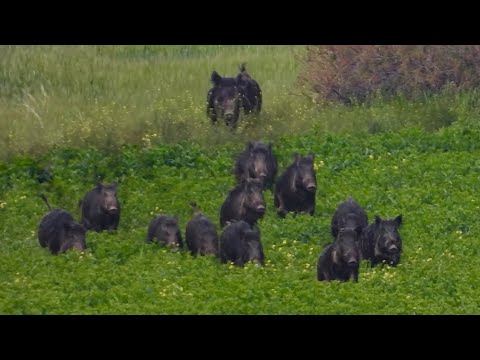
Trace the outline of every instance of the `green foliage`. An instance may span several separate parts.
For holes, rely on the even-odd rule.
[[[5,179],[0,194],[0,313],[7,314],[478,314],[479,243],[480,229],[477,221],[480,204],[478,200],[480,164],[480,127],[476,122],[455,125],[433,133],[418,129],[362,136],[319,134],[313,129],[304,136],[287,136],[274,143],[281,171],[291,162],[294,150],[300,153],[315,152],[318,185],[315,216],[288,214],[284,220],[275,215],[272,192],[266,190],[267,212],[260,225],[266,260],[265,268],[250,263],[244,268],[221,264],[213,257],[192,258],[186,250],[173,252],[154,244],[145,244],[147,225],[159,213],[178,214],[183,235],[191,213],[189,202],[194,199],[217,225],[220,207],[233,183],[233,159],[241,147],[212,147],[208,152],[193,144],[152,146],[148,149],[125,145],[119,153],[91,149],[77,150],[55,149],[38,158],[20,157],[0,165],[0,178]],[[365,262],[361,265],[359,283],[321,283],[316,280],[316,263],[322,248],[331,241],[330,222],[337,205],[351,194],[366,210],[371,221],[375,213],[383,217],[393,217],[402,213],[404,220],[400,232],[404,242],[404,253],[399,267],[369,268]],[[87,233],[88,250],[83,254],[72,252],[55,257],[39,246],[36,234],[38,224],[47,209],[36,194],[45,193],[53,206],[63,207],[79,219],[78,201],[100,175],[104,181],[119,180],[119,197],[124,207],[119,229],[111,233]],[[49,167],[53,180],[39,183],[37,169]]]

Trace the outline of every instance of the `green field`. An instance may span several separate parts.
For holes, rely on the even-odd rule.
[[[377,100],[370,106],[319,105],[301,94],[295,82],[302,65],[302,46],[94,46],[1,47],[0,52],[0,295],[0,314],[478,314],[480,293],[480,228],[478,218],[480,206],[480,127],[477,93],[443,94],[411,103],[400,97],[390,101]],[[233,160],[247,140],[271,141],[282,172],[291,161],[293,152],[314,152],[318,186],[315,216],[289,214],[284,220],[275,215],[272,192],[266,190],[267,213],[260,226],[266,261],[264,269],[251,263],[243,269],[223,264],[211,257],[192,258],[188,252],[174,252],[144,242],[149,221],[158,213],[178,214],[183,234],[190,215],[189,201],[195,200],[215,223],[219,223],[219,208],[234,183]],[[365,209],[371,221],[376,213],[384,218],[403,214],[402,235],[404,250],[399,267],[369,268],[362,262],[358,283],[321,283],[316,280],[316,262],[323,246],[332,240],[329,223],[337,205],[351,194]],[[75,252],[54,256],[39,246],[36,231],[47,206],[36,195],[45,193],[53,206],[64,208],[79,220],[78,200],[99,180],[119,182],[119,196],[123,209],[119,228],[115,233],[87,233],[88,250],[82,255]],[[212,128],[206,116],[205,102],[211,70],[234,76],[241,62],[247,62],[247,70],[261,83],[265,105],[260,116],[243,119],[236,134],[221,127]],[[45,175],[45,169],[54,177],[40,184],[36,179]]]

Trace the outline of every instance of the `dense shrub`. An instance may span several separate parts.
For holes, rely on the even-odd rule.
[[[309,46],[305,60],[305,67],[299,76],[299,81],[311,93],[323,100],[332,101],[337,101],[347,104],[367,101],[376,94],[386,97],[401,94],[410,99],[439,92],[447,87],[456,90],[466,90],[475,89],[480,83],[480,45],[332,45],[324,46]]]

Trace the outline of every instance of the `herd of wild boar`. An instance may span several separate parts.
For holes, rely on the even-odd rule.
[[[290,212],[314,215],[317,184],[313,153],[302,156],[296,153],[290,165],[277,178],[278,164],[271,143],[267,144],[258,141],[248,143],[233,165],[233,171],[237,184],[227,195],[220,209],[219,220],[222,231],[219,238],[216,225],[203,213],[195,202],[191,203],[193,214],[185,229],[185,244],[192,255],[212,255],[218,257],[222,263],[232,262],[239,267],[252,260],[264,266],[264,255],[258,221],[265,215],[266,207],[263,192],[267,189],[273,190],[274,203],[278,216],[283,217]],[[351,196],[338,206],[332,218],[331,227],[333,241],[325,246],[319,257],[317,267],[317,277],[318,281],[349,280],[358,281],[360,260],[365,259],[373,266],[379,263],[395,266],[399,263],[402,250],[402,241],[398,231],[402,221],[401,214],[393,219],[383,219],[376,215],[374,221],[369,225],[367,214]],[[41,247],[47,247],[54,255],[71,249],[86,250],[86,231],[116,230],[119,225],[121,209],[117,194],[117,183],[105,184],[99,183],[81,199],[81,219],[79,223],[65,210],[51,208],[46,197],[41,196],[50,210],[39,223],[38,238]],[[207,95],[207,113],[214,124],[220,119],[235,130],[242,108],[244,114],[261,111],[262,95],[259,84],[247,72],[243,63],[237,77],[221,77],[215,70],[210,77],[213,85]],[[185,248],[177,216],[162,214],[153,219],[148,226],[146,241],[159,243],[168,247]]]

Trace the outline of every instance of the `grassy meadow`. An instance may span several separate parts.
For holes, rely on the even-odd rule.
[[[480,279],[480,231],[479,214],[480,136],[479,95],[474,91],[456,94],[446,92],[416,101],[375,99],[369,106],[320,103],[302,93],[296,79],[302,68],[304,48],[298,46],[0,46],[0,314],[479,314]],[[267,213],[259,223],[266,260],[265,268],[250,264],[242,268],[221,264],[213,257],[192,258],[187,251],[174,252],[144,242],[149,221],[159,213],[178,214],[183,235],[190,216],[189,201],[196,201],[214,222],[219,224],[219,210],[229,190],[234,186],[233,161],[248,140],[271,141],[282,172],[292,160],[292,152],[314,152],[318,186],[315,216],[289,214],[284,220],[275,215],[272,191],[266,191]],[[402,213],[404,222],[400,229],[404,250],[399,267],[370,268],[362,262],[358,283],[321,283],[316,280],[316,262],[323,246],[331,241],[330,222],[337,205],[351,195],[361,204],[372,221],[375,214],[390,218]],[[47,208],[37,195],[44,192],[53,206],[64,208],[79,220],[78,200],[99,181],[118,181],[122,213],[118,232],[87,233],[87,250],[83,255],[75,252],[55,256],[39,246],[36,230]],[[238,132],[233,133],[222,126],[212,127],[206,115],[206,98],[212,69],[225,76],[235,76],[242,61],[263,89],[264,105],[261,115],[240,119]]]

